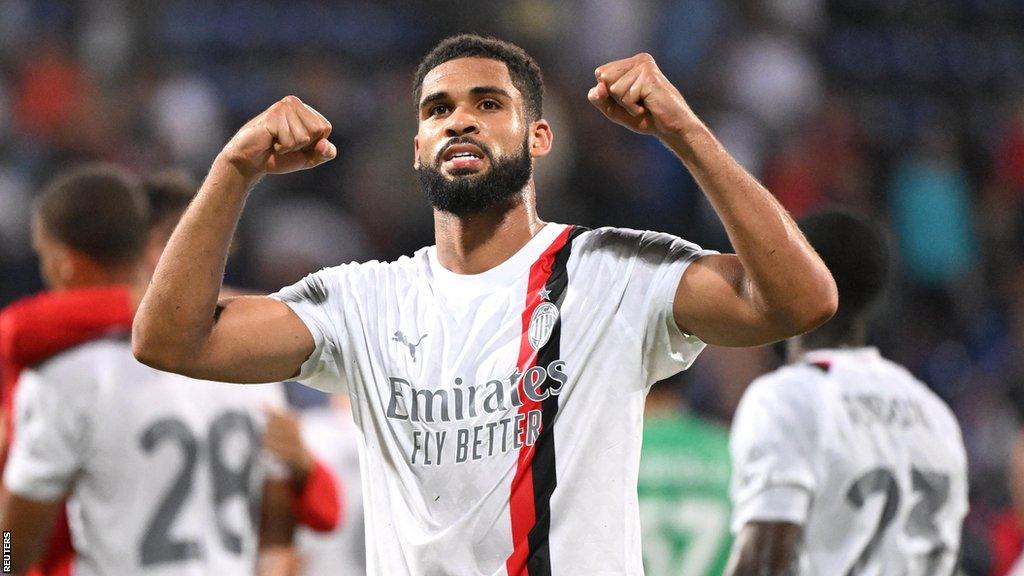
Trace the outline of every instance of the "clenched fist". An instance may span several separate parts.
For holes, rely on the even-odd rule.
[[[247,123],[235,134],[222,151],[222,156],[244,174],[250,177],[258,177],[264,174],[285,173],[310,168],[332,159],[337,155],[337,149],[327,140],[333,128],[325,117],[295,96],[287,96]]]
[[[660,70],[650,54],[641,53],[629,58],[615,61],[601,66],[595,70],[596,84],[588,93],[589,101],[611,120],[635,132],[654,135],[662,139],[680,135],[689,129],[701,126],[700,121],[692,111],[680,92],[672,85]]]

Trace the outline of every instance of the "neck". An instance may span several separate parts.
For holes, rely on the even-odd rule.
[[[859,348],[867,345],[867,324],[864,319],[858,318],[844,321],[843,319],[834,319],[818,329],[806,334],[793,338],[787,342],[787,363],[794,363],[800,360],[803,356],[812,351],[822,349],[849,348]]]
[[[536,210],[535,196],[532,179],[513,203],[500,205],[488,211],[467,215],[456,215],[434,209],[435,238],[438,260],[446,269],[459,274],[478,274],[494,268],[512,256],[543,228],[545,223],[539,220]]]
[[[122,265],[102,266],[80,266],[74,275],[61,285],[55,286],[57,290],[122,285],[127,285],[136,290],[141,286],[144,291],[147,281],[147,275],[141,266],[136,263],[130,263]]]

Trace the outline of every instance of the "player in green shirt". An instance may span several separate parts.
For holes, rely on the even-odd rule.
[[[727,428],[686,412],[676,383],[670,381],[654,384],[647,398],[642,454],[638,486],[645,571],[648,576],[720,576],[725,568],[731,544],[729,486],[730,464]]]

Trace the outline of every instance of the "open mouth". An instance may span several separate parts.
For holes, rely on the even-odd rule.
[[[460,143],[450,145],[443,150],[441,157],[443,168],[450,173],[467,173],[474,172],[483,168],[486,157],[485,153],[479,146],[469,143]]]

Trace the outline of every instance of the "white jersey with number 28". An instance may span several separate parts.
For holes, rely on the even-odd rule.
[[[268,462],[261,444],[264,422],[260,404],[283,406],[284,398],[280,385],[246,386],[200,381],[154,370],[134,360],[128,341],[107,339],[80,346],[22,374],[16,396],[16,433],[3,480],[10,491],[27,499],[53,502],[68,496],[69,517],[76,554],[75,575],[112,574],[159,576],[251,574],[255,568],[260,499],[266,474],[283,475],[280,462]]]
[[[873,348],[812,351],[798,364],[784,367],[753,382],[742,400],[733,425],[730,444],[733,466],[734,533],[751,521],[779,521],[803,526],[803,542],[797,560],[800,575],[938,576],[952,574],[958,555],[962,521],[968,510],[966,457],[959,427],[951,411],[937,396],[902,367],[885,359]]]

